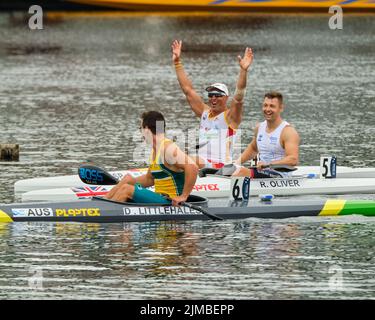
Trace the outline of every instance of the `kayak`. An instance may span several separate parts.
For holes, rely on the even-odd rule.
[[[136,222],[182,220],[208,220],[209,218],[196,209],[181,206],[177,207],[166,205],[150,204],[122,203],[96,198],[94,199],[69,202],[32,203],[0,205],[0,222],[35,221],[67,221],[100,223],[111,222]],[[214,215],[223,219],[265,218],[274,219],[308,216],[338,216],[355,214],[369,216],[375,216],[375,201],[369,200],[341,200],[337,199],[301,201],[280,200],[268,202],[252,201],[233,201],[223,200],[215,201],[197,197],[194,204]]]
[[[34,190],[39,190],[55,188],[74,187],[89,186],[81,181],[78,175],[76,173],[75,175],[71,175],[51,177],[34,178],[21,180],[17,181],[14,186],[15,195]],[[118,179],[122,179],[126,174],[130,174],[135,177],[145,174],[147,172],[147,168],[141,168],[139,169],[134,169],[118,171],[109,171],[113,176]]]
[[[35,190],[78,187],[92,187],[82,182],[78,175],[70,175],[66,176],[48,177],[40,178],[36,178],[21,180],[17,181],[14,186],[14,190],[16,195]],[[375,178],[375,168],[349,168],[351,167],[337,166],[337,178],[343,179],[348,178]],[[308,176],[319,177],[320,171],[320,166],[300,166],[293,173],[292,177]],[[145,174],[147,170],[145,167],[140,169],[134,169],[109,172],[116,178],[120,179],[127,174],[130,174],[135,177]],[[199,186],[202,183],[198,183]]]
[[[327,11],[330,6],[339,5],[347,10],[359,9],[366,10],[375,9],[375,5],[371,1],[361,0],[342,1],[334,0],[322,0],[318,1],[310,0],[289,0],[265,0],[261,1],[225,0],[214,1],[210,0],[68,0],[79,3],[118,9],[142,11],[153,11],[157,10],[162,11],[215,11],[219,10],[226,11],[230,11],[263,10],[281,10],[279,9],[288,10],[298,8],[301,10],[323,9]]]
[[[252,179],[250,182],[250,196],[257,196],[263,194],[272,194],[276,196],[315,195],[365,194],[370,194],[375,193],[375,178],[364,179],[360,178],[344,179],[321,179],[299,178],[275,178],[271,179]],[[59,188],[44,190],[38,190],[27,192],[21,195],[21,202],[64,201],[77,201],[81,199],[88,199],[94,196],[102,197],[108,193],[114,186],[88,186],[65,188]],[[233,192],[233,186],[237,178],[233,178],[211,175],[204,177],[199,177],[193,189],[193,195],[209,198],[229,198]]]

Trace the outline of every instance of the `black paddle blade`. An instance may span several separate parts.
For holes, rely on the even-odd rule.
[[[234,172],[236,170],[236,166],[233,164],[226,164],[228,165],[224,165],[221,169],[207,168],[203,168],[199,170],[199,177],[206,177],[207,173],[208,174],[214,175],[213,174],[225,176],[231,176]],[[275,165],[271,164],[268,168],[281,172],[291,172],[297,170],[297,169],[298,168],[287,165]],[[257,169],[256,165],[249,168],[252,169]]]
[[[207,174],[216,174],[218,171],[218,169],[210,168],[203,168],[201,169],[200,169],[198,174],[200,178],[201,177],[206,177]]]
[[[265,169],[270,168],[268,169],[272,169],[276,171],[283,172],[291,172],[297,170],[297,168],[292,166],[286,165],[270,164],[269,166],[264,168]],[[257,169],[257,166],[253,166],[249,168],[252,169]]]
[[[109,173],[103,169],[99,167],[92,165],[81,165],[78,170],[78,174],[82,182],[87,183],[85,184],[100,185],[114,185],[118,183],[118,180]]]
[[[297,170],[297,169],[298,168],[294,167],[287,165],[276,165],[278,164],[274,165],[272,164],[271,163],[270,168],[280,172],[291,172]]]

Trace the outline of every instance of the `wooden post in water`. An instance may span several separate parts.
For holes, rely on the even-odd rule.
[[[0,161],[19,161],[19,145],[17,144],[0,144]]]

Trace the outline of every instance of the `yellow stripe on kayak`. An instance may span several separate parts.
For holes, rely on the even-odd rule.
[[[1,210],[0,211],[0,223],[2,223],[13,222],[12,218],[6,213]]]
[[[321,216],[326,216],[339,215],[339,214],[345,206],[346,200],[327,200],[323,208],[319,214]]]

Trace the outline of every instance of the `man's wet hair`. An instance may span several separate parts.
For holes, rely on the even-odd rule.
[[[165,132],[166,125],[164,116],[159,112],[157,111],[147,111],[149,112],[145,112],[141,115],[142,123],[142,127],[145,128],[147,127],[153,134],[159,133],[163,133]],[[163,131],[161,132],[161,128]]]
[[[267,92],[264,96],[264,98],[273,99],[275,98],[278,99],[279,103],[282,104],[283,102],[283,98],[282,94],[276,91],[269,91],[271,92]]]

